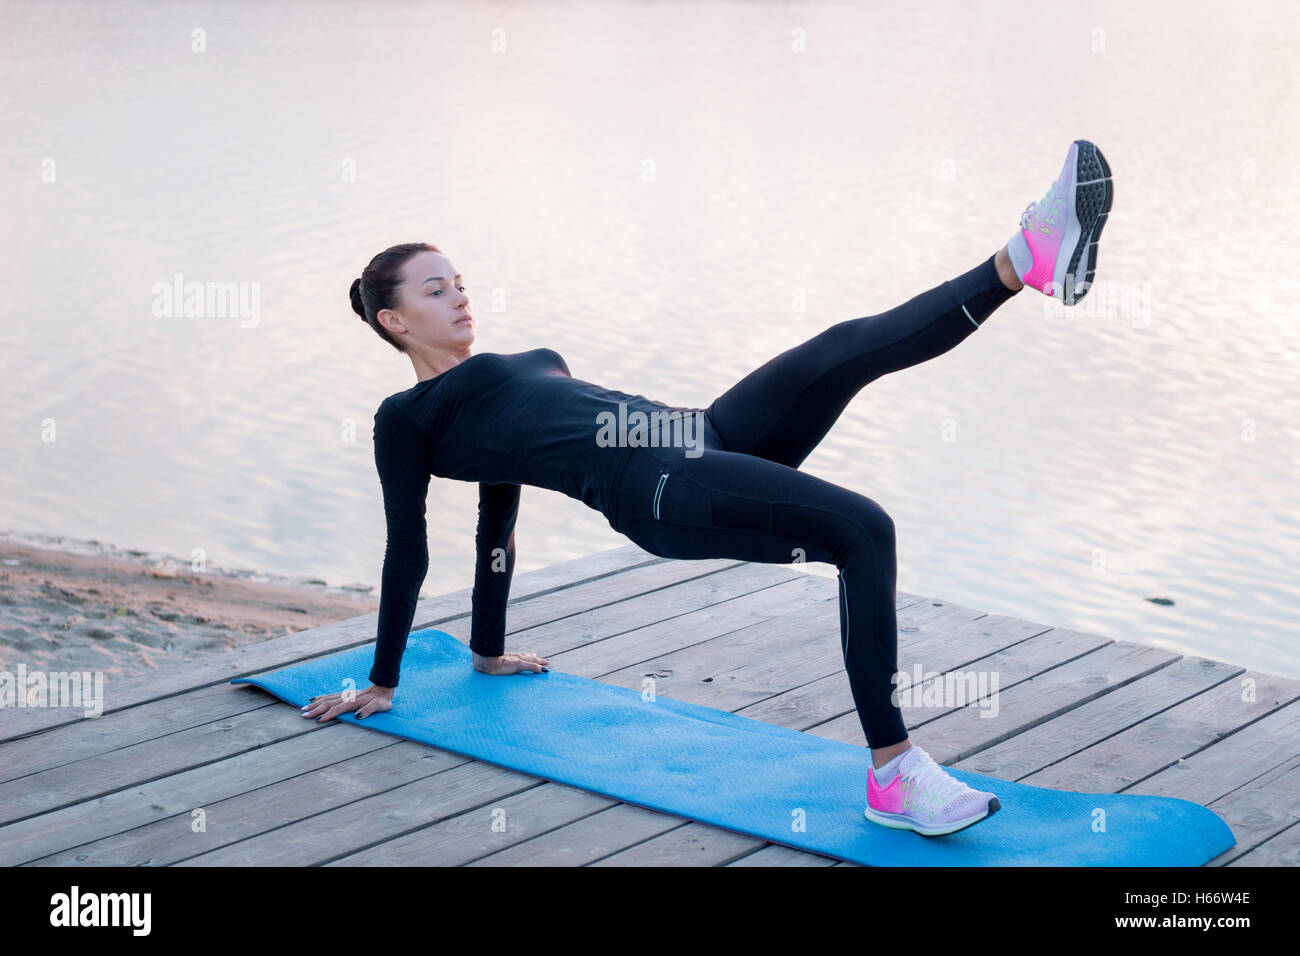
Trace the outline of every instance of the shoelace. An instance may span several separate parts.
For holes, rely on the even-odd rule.
[[[1049,216],[1038,215],[1040,206],[1050,207],[1052,203],[1057,184],[1054,180],[1041,201],[1031,201],[1021,215],[1021,230],[1029,229],[1031,222],[1045,221],[1054,224],[1056,210],[1054,208]]]
[[[949,775],[922,749],[917,747],[919,760],[905,784],[910,792],[932,812],[944,806],[953,795],[967,787],[964,783]]]
[[[1031,201],[1022,214],[1020,221],[1021,229],[1025,230],[1030,228],[1030,221],[1035,210],[1038,204],[1036,201]]]

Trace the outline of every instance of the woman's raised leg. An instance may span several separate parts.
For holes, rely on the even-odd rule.
[[[1006,285],[995,262],[1000,252],[972,269],[925,292],[884,313],[843,321],[765,363],[714,400],[704,411],[728,449],[798,468],[829,430],[852,398],[868,383],[889,372],[915,365],[952,349],[980,326],[995,309],[1018,292]]]

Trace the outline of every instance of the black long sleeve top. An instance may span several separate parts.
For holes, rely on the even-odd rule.
[[[643,412],[691,411],[572,378],[562,356],[548,348],[510,354],[478,353],[443,373],[384,399],[374,416],[374,453],[383,494],[387,531],[374,663],[368,679],[377,686],[397,687],[402,658],[428,564],[426,497],[431,475],[480,483],[470,648],[486,657],[504,654],[505,613],[515,560],[514,530],[523,483],[559,491],[605,514],[612,525],[619,481],[631,449],[626,443],[602,444],[600,414],[619,416],[619,403]]]

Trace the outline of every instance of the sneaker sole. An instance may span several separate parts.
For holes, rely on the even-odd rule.
[[[1073,187],[1074,217],[1078,224],[1078,232],[1063,276],[1056,277],[1063,292],[1062,300],[1067,304],[1075,304],[1085,297],[1091,286],[1096,271],[1097,245],[1113,202],[1113,181],[1110,168],[1100,150],[1089,140],[1076,140],[1075,182]],[[1067,245],[1074,229],[1072,224],[1067,237]]]
[[[903,815],[877,811],[869,806],[864,810],[864,815],[867,820],[890,828],[913,831],[926,836],[944,835],[961,830],[985,819],[1000,809],[1000,803],[995,797],[989,801],[986,811],[970,818],[940,827],[928,827],[920,824]]]

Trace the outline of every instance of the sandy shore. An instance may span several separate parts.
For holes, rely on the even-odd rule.
[[[133,676],[178,662],[198,659],[244,645],[378,610],[378,591],[364,586],[329,586],[319,581],[278,578],[249,571],[210,568],[195,574],[189,561],[151,552],[123,550],[101,542],[7,531],[0,535],[0,669],[12,672],[21,661],[28,669],[101,671],[106,675]]]

